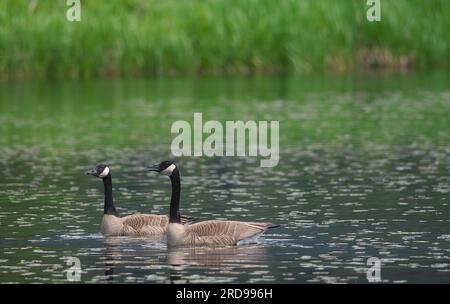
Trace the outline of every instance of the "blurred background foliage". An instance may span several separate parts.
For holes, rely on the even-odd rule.
[[[77,79],[127,77],[152,75],[237,74],[255,74],[335,72],[344,73],[363,70],[403,71],[448,68],[450,59],[450,0],[381,0],[381,22],[370,22],[366,19],[367,5],[365,0],[283,0],[279,1],[267,0],[189,0],[184,1],[164,0],[81,1],[81,22],[69,22],[66,18],[67,6],[66,1],[18,0],[1,0],[0,5],[0,79],[57,78]]]

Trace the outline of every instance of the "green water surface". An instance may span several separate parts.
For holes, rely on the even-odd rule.
[[[285,77],[135,79],[131,80],[70,82],[0,83],[0,282],[67,282],[65,257],[79,257],[82,267],[81,282],[366,282],[367,258],[376,257],[382,260],[382,282],[449,282],[450,222],[449,196],[450,186],[450,73],[433,73],[416,75],[376,75]],[[165,178],[141,172],[143,165],[172,157],[180,165],[182,178],[182,212],[204,219],[229,219],[276,222],[282,225],[259,239],[258,243],[230,248],[199,248],[168,250],[164,242],[152,242],[146,239],[104,238],[98,233],[102,212],[103,192],[101,181],[83,174],[98,162],[106,162],[112,167],[115,203],[121,215],[137,212],[168,213],[170,182]],[[173,157],[169,148],[174,135],[170,133],[171,124],[179,119],[193,122],[193,112],[201,112],[204,120],[280,121],[280,162],[275,168],[260,168],[258,157]]]

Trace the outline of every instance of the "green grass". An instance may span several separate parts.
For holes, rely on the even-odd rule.
[[[83,78],[152,75],[193,74],[236,74],[289,72],[304,73],[330,71],[345,72],[378,67],[395,70],[428,69],[450,66],[450,42],[448,30],[450,26],[450,0],[382,0],[382,22],[367,22],[366,17],[366,0],[279,0],[214,0],[210,1],[198,0],[172,0],[82,1],[82,22],[70,22],[66,20],[66,1],[4,0],[0,2],[0,79],[40,78]]]

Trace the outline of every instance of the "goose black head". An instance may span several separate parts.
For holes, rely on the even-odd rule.
[[[86,175],[91,175],[100,178],[104,178],[112,173],[111,172],[110,168],[107,165],[103,164],[98,164],[92,169],[86,172]]]
[[[148,171],[154,171],[162,174],[167,176],[171,176],[173,171],[178,167],[171,161],[167,161],[167,160],[149,167],[148,166]]]

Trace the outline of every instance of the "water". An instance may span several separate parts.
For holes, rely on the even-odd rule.
[[[172,79],[79,83],[1,84],[0,89],[0,245],[0,282],[67,282],[66,257],[79,257],[82,269],[81,282],[197,283],[202,282],[277,282],[281,283],[310,282],[367,283],[367,258],[374,257],[381,259],[381,281],[386,282],[450,282],[450,209],[448,205],[450,188],[450,152],[449,139],[450,95],[448,74],[343,78],[331,77]],[[101,181],[83,174],[99,161],[110,163],[113,176],[114,195],[119,213],[123,215],[135,212],[168,213],[170,183],[166,177],[141,172],[142,165],[170,158],[171,123],[179,119],[193,121],[193,111],[203,112],[204,120],[280,120],[280,164],[273,168],[260,168],[258,158],[240,157],[183,157],[178,159],[182,177],[182,213],[204,218],[278,222],[282,227],[270,231],[255,243],[226,248],[187,248],[168,250],[164,242],[138,238],[105,238],[98,232],[102,213],[103,191]]]

